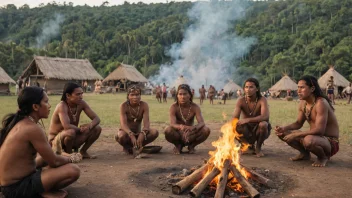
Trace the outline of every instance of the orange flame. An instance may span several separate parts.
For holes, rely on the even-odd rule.
[[[222,136],[217,140],[211,143],[217,149],[214,151],[209,151],[210,156],[209,163],[212,164],[221,171],[223,167],[225,160],[229,159],[232,165],[234,165],[239,171],[247,180],[248,176],[246,172],[241,166],[240,163],[240,158],[241,152],[247,150],[249,145],[242,142],[242,144],[238,141],[242,136],[242,134],[239,134],[236,130],[238,119],[233,119],[232,121],[225,123],[221,128]],[[228,185],[233,189],[242,192],[241,186],[236,182],[235,177]],[[217,184],[219,179],[218,177],[215,177],[211,184]],[[211,171],[210,167],[207,174]]]

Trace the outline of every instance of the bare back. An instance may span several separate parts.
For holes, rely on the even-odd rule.
[[[32,173],[35,172],[36,168],[35,158],[37,153],[30,141],[29,136],[34,135],[44,135],[45,137],[45,132],[38,126],[32,122],[27,120],[22,120],[16,124],[9,133],[0,149],[0,184],[3,186],[9,185],[17,182],[21,180]]]

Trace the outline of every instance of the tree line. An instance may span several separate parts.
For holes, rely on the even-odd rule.
[[[150,4],[137,3],[133,4],[126,2],[122,5],[116,6],[109,6],[107,1],[100,6],[75,6],[71,3],[58,4],[54,2],[31,9],[27,4],[20,7],[9,4],[0,8],[0,64],[12,77],[16,79],[33,58],[33,55],[38,55],[54,57],[79,58],[89,59],[98,72],[105,76],[116,68],[117,63],[121,62],[133,65],[147,77],[156,74],[161,64],[170,63],[170,57],[164,52],[174,43],[182,42],[184,32],[192,23],[187,16],[187,12],[194,3],[190,2],[177,2]],[[243,82],[244,78],[255,75],[262,83],[262,88],[268,88],[281,78],[282,74],[288,74],[294,79],[298,79],[301,75],[310,74],[319,77],[332,65],[345,77],[352,81],[351,57],[352,47],[352,0],[287,0],[285,1],[256,1],[250,2],[244,19],[234,24],[230,31],[236,32],[240,36],[252,36],[257,38],[256,44],[252,46],[250,52],[242,57],[239,63],[233,66],[237,68],[234,78],[237,83]],[[62,21],[55,22],[55,15],[61,15]],[[59,29],[55,30],[53,23],[58,23]],[[44,41],[38,46],[39,40]]]

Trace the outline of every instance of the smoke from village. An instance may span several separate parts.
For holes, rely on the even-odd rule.
[[[175,82],[178,77],[182,75],[190,86],[197,90],[202,85],[208,86],[213,84],[216,89],[221,89],[229,79],[234,79],[236,66],[239,64],[239,59],[249,51],[251,45],[256,42],[256,38],[245,38],[237,35],[229,30],[234,28],[235,22],[245,16],[246,2],[242,1],[234,1],[230,2],[198,2],[189,10],[188,15],[193,24],[185,30],[184,39],[181,43],[174,43],[166,53],[172,58],[172,64],[162,65],[158,75],[152,77],[151,80],[154,84],[160,84],[165,83],[171,87],[175,86]]]
[[[64,20],[65,19],[64,15],[56,13],[52,19],[48,21],[43,24],[41,33],[36,38],[36,48],[43,48],[55,37],[60,34],[60,25]]]

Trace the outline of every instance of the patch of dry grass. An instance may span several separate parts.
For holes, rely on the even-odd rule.
[[[92,94],[85,94],[84,98],[92,108],[100,117],[102,121],[101,124],[104,127],[119,127],[119,106],[126,98],[126,93],[113,95],[111,94],[104,94],[100,95]],[[269,100],[270,117],[270,121],[273,126],[289,124],[296,120],[298,103],[294,101],[273,100]],[[340,138],[342,142],[352,144],[352,123],[350,118],[352,114],[352,105],[346,105],[346,101],[337,101],[337,105],[335,105],[335,111],[340,127]],[[222,114],[226,114],[228,118],[230,118],[235,106],[235,100],[228,100],[226,105],[218,104],[218,100],[214,100],[215,105],[210,105],[208,100],[201,107],[203,116],[206,122],[224,122],[225,120]],[[167,124],[169,120],[168,110],[173,101],[169,98],[167,103],[158,104],[154,96],[147,96],[143,95],[141,99],[149,103],[150,111],[150,115],[152,123]],[[7,114],[17,110],[17,96],[2,96],[0,99],[0,116],[1,118]],[[51,114],[54,110],[56,105],[60,100],[60,96],[49,96],[51,106]],[[82,115],[81,119],[83,123],[90,121],[85,115]],[[44,124],[47,130],[49,126],[49,119],[44,120]],[[199,103],[199,99],[195,99],[195,103]]]

